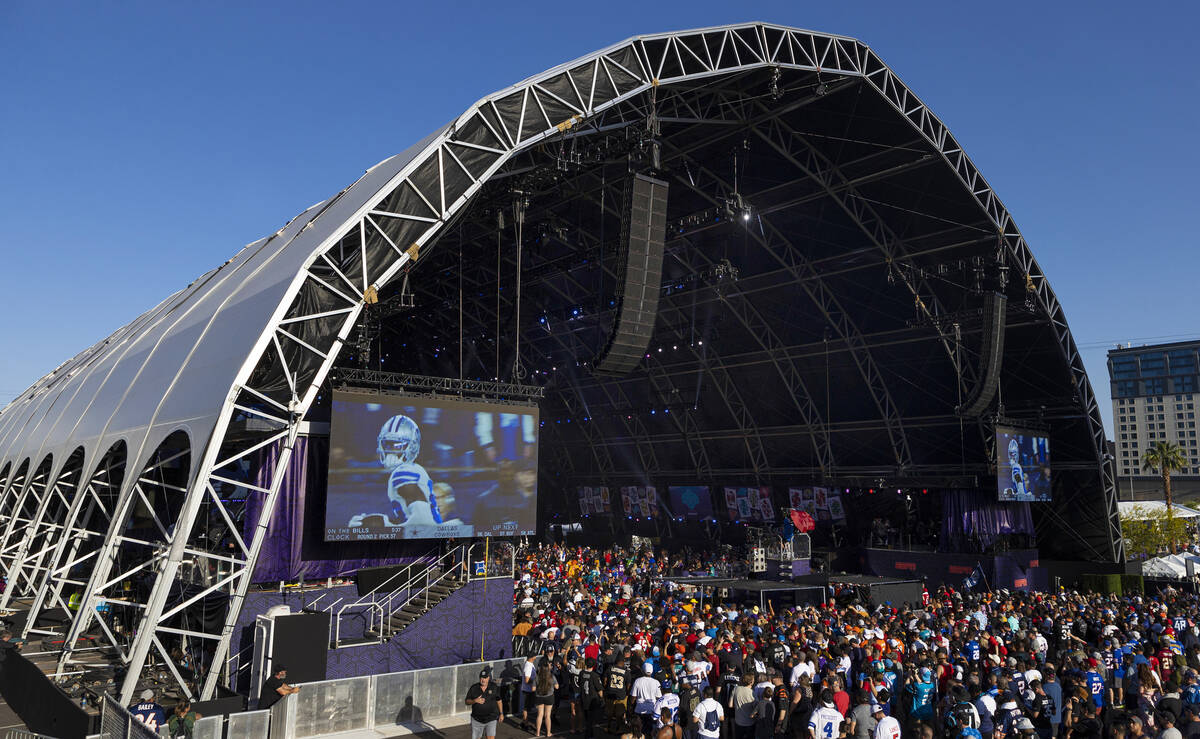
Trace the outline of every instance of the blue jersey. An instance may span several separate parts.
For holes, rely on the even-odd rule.
[[[1094,703],[1098,707],[1103,707],[1105,704],[1105,698],[1104,691],[1105,687],[1103,678],[1096,671],[1088,671],[1084,676],[1087,689]]]
[[[969,640],[964,647],[964,655],[968,661],[975,662],[979,661],[981,657],[981,649],[979,643],[974,640]]]
[[[1172,627],[1178,636],[1181,634],[1189,627],[1188,619],[1182,616],[1175,616],[1172,621]]]
[[[1023,697],[1027,686],[1027,682],[1024,671],[1019,670],[1013,670],[1009,675],[1011,683],[1015,687],[1018,700],[1023,701]]]
[[[1182,698],[1189,704],[1195,705],[1200,704],[1200,685],[1196,684],[1192,684],[1184,687],[1182,691]]]
[[[1102,662],[1106,669],[1111,672],[1118,666],[1119,662],[1113,650],[1106,650],[1101,653],[1102,658]]]
[[[134,718],[152,730],[156,730],[161,727],[165,727],[167,722],[165,711],[161,705],[151,701],[149,702],[142,702],[131,706],[130,711]]]

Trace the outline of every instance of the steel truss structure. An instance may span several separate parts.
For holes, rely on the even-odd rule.
[[[1010,318],[1009,331],[1028,331],[1042,349],[1026,363],[1061,399],[1057,404],[1011,389],[1007,413],[1055,421],[1064,429],[1063,483],[1039,525],[1064,536],[1079,555],[1109,561],[1123,558],[1112,477],[1098,407],[1061,306],[1009,213],[945,126],[865,44],[851,38],[759,23],[637,37],[545,72],[479,101],[454,121],[201,277],[153,309],[45,376],[0,412],[0,562],[9,583],[0,604],[31,609],[25,636],[38,635],[37,617],[52,607],[73,613],[58,664],[63,672],[79,659],[85,635],[114,650],[126,671],[119,698],[128,704],[148,663],[163,664],[188,696],[213,696],[293,447],[333,367],[355,350],[351,337],[365,306],[411,270],[427,299],[453,300],[454,282],[422,277],[423,260],[492,241],[499,259],[512,249],[494,235],[511,185],[555,158],[573,175],[570,203],[615,219],[620,183],[607,177],[603,153],[563,159],[562,153],[636,134],[653,117],[665,131],[656,143],[690,210],[670,215],[682,224],[667,246],[678,269],[709,271],[720,256],[706,239],[730,199],[753,203],[739,248],[768,265],[728,288],[706,287],[663,302],[658,339],[685,352],[648,356],[639,379],[662,414],[651,421],[638,407],[641,392],[625,381],[601,382],[582,371],[550,375],[542,361],[589,343],[571,331],[505,323],[517,341],[501,342],[501,303],[472,302],[470,320],[496,327],[494,365],[481,375],[480,390],[503,393],[502,366],[541,368],[535,378],[553,388],[560,429],[548,426],[545,438],[566,476],[617,478],[632,462],[614,455],[613,434],[631,441],[642,476],[683,467],[698,480],[729,472],[765,483],[802,469],[824,478],[873,474],[987,474],[986,460],[945,462],[924,451],[924,435],[936,431],[941,447],[965,445],[963,418],[912,411],[926,397],[961,394],[975,382],[973,328],[937,320],[965,306],[945,303],[948,281],[917,267],[938,255],[988,252],[1018,279],[1037,315]],[[582,231],[568,258],[515,267],[543,276],[546,297],[568,302],[593,289],[571,271],[611,247],[602,227],[588,240]],[[859,105],[889,117],[876,144],[803,125],[817,116],[841,116],[850,130]],[[954,207],[916,200],[882,202],[876,189],[906,177],[936,178]],[[761,298],[780,289],[804,301],[819,329],[796,338]],[[871,314],[844,281],[866,273],[900,281],[901,297]],[[919,360],[941,368],[928,382],[901,381],[891,355],[907,342],[931,342]],[[723,163],[733,138],[787,169],[772,180]],[[730,351],[701,341],[690,327],[704,305],[715,305],[711,336],[731,332],[754,340]],[[431,300],[406,314],[412,326],[445,344],[447,316]],[[743,374],[763,365],[787,398],[765,409]],[[831,371],[866,400],[860,415],[834,406]],[[462,313],[464,272],[472,290],[502,273],[458,263],[457,309]],[[872,325],[906,301],[926,327]],[[723,423],[701,413],[699,382],[712,394]],[[671,462],[667,436],[686,448],[685,462]],[[795,421],[782,425],[764,417],[779,408]],[[836,246],[820,224],[837,217]],[[550,229],[564,214],[539,211]],[[815,209],[797,221],[783,219],[806,208]],[[780,453],[808,460],[783,464]],[[181,667],[186,653],[198,671]]]

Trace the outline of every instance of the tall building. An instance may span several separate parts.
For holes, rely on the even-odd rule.
[[[1197,405],[1200,401],[1200,365],[1197,354],[1200,349],[1200,340],[1134,347],[1120,347],[1109,351],[1108,358],[1114,424],[1113,435],[1118,476],[1129,481],[1126,490],[1133,490],[1133,478],[1152,476],[1142,472],[1142,453],[1157,441],[1171,441],[1183,447],[1188,466],[1172,476],[1191,483],[1200,478],[1200,451],[1197,434]]]

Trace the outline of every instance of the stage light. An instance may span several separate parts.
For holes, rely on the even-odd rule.
[[[896,489],[897,494],[901,494],[902,490],[898,488],[897,491]]]
[[[874,492],[875,492],[873,488],[870,488],[868,491],[869,494],[874,494]]]
[[[698,345],[703,345],[703,341],[701,340],[697,341]]]
[[[922,494],[924,495],[928,494],[928,489],[922,489]]]
[[[655,409],[651,409],[650,412],[651,415],[655,415],[656,412]]]
[[[824,83],[819,83],[816,87],[814,91],[817,96],[823,96],[827,94],[829,90],[828,85]]]
[[[656,350],[660,353],[662,352],[662,348],[660,347]]]
[[[677,345],[673,345],[673,350],[677,350],[678,348],[678,346]]]

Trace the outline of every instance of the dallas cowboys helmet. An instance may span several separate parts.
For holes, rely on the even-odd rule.
[[[380,462],[385,467],[391,469],[414,461],[420,450],[421,435],[419,427],[411,418],[403,415],[397,415],[390,418],[382,427],[379,433],[377,450]]]

